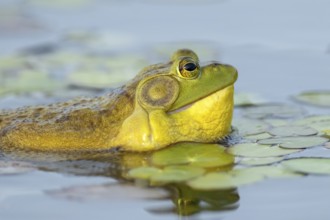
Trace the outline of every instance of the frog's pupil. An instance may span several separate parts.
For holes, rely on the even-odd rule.
[[[194,71],[195,70],[197,66],[193,63],[188,63],[184,65],[184,69],[188,71]]]

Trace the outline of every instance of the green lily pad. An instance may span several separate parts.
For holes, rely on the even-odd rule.
[[[326,137],[327,136],[329,139],[330,137],[330,129],[328,130],[323,130],[323,131]]]
[[[251,167],[239,169],[234,170],[230,171],[233,175],[238,176],[242,175],[243,176],[251,175],[252,176],[260,176],[264,178],[281,178],[294,177],[301,176],[301,175],[290,170],[284,168],[280,166],[259,166],[255,167]]]
[[[137,167],[139,168],[135,168],[129,171],[127,175],[129,178],[140,179],[148,179],[152,176],[161,172],[162,172],[162,170],[155,167]]]
[[[243,138],[250,140],[258,140],[267,139],[272,137],[273,136],[268,133],[261,133],[259,134],[246,136]]]
[[[282,148],[299,149],[312,147],[324,144],[325,143],[329,140],[327,139],[322,137],[314,136],[311,136],[307,137],[289,137],[277,138],[273,138],[261,140],[258,141],[259,144],[267,144],[265,145],[274,144],[278,144]]]
[[[292,172],[279,167],[263,166],[257,167],[246,168],[234,170],[227,172],[215,173],[211,173],[197,178],[188,182],[189,186],[195,189],[202,190],[207,190],[224,189],[235,188],[244,185],[249,184],[260,181],[266,178],[280,178],[295,177],[299,175]]]
[[[307,136],[314,135],[318,133],[318,131],[310,127],[306,126],[279,126],[281,127],[276,127],[269,130],[268,132],[273,135],[278,136]]]
[[[309,104],[322,107],[330,107],[330,91],[328,90],[324,91],[307,91],[293,97],[296,100],[302,103]]]
[[[330,173],[330,158],[296,158],[292,159],[286,160],[280,164],[287,168],[294,171],[303,173],[312,174],[325,174],[329,175]]]
[[[220,145],[214,144],[187,143],[180,143],[156,152],[152,155],[151,160],[153,165],[159,166],[180,165],[189,164],[194,166],[205,167],[215,167],[226,166],[234,163],[234,159],[232,155],[226,153],[224,147]]]
[[[312,116],[301,119],[294,122],[295,125],[306,125],[315,129],[319,131],[320,132],[326,133],[327,130],[330,130],[330,115],[318,115],[316,116]]]
[[[266,132],[269,127],[270,126],[266,123],[262,121],[258,120],[242,118],[234,118],[233,122],[233,126],[237,127],[239,134],[243,136],[252,135],[258,134]]]
[[[211,173],[204,176],[195,179],[188,182],[189,186],[195,189],[202,190],[208,190],[225,189],[236,188],[236,187],[244,185],[249,184],[262,180],[263,178],[262,176],[250,175],[244,174],[235,176],[230,173]]]
[[[235,106],[245,107],[248,106],[257,105],[263,103],[265,103],[265,100],[258,95],[257,94],[247,93],[235,93],[234,98],[234,102]]]
[[[57,82],[53,80],[49,77],[47,73],[43,72],[34,71],[28,70],[24,70],[19,73],[19,77],[15,78],[13,78],[0,82],[1,87],[0,88],[0,95],[10,93],[34,92],[38,91],[43,92],[50,92],[55,90],[64,86],[63,83]]]
[[[202,175],[206,172],[203,168],[191,166],[168,166],[170,167],[165,167],[162,171],[150,176],[150,180],[153,186],[160,183],[162,184],[166,183],[181,182],[189,180],[197,177]]]
[[[276,127],[279,126],[284,126],[288,125],[288,120],[282,119],[276,119],[270,118],[272,119],[264,119],[263,121],[271,125],[272,126]]]
[[[244,143],[242,144],[238,144],[230,147],[228,151],[230,153],[236,156],[249,157],[272,157],[281,156],[293,153],[299,152],[301,150],[293,149],[284,149],[277,146],[263,145],[255,143]]]
[[[279,104],[272,104],[268,105],[262,105],[251,107],[244,109],[244,111],[243,115],[246,117],[254,119],[276,118],[293,118],[301,116],[304,113],[302,109],[298,107],[294,106]]]
[[[239,164],[243,165],[254,166],[266,165],[271,164],[284,160],[284,158],[282,157],[273,157],[257,158],[253,158],[243,157],[239,162]]]

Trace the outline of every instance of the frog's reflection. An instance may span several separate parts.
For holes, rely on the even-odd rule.
[[[163,207],[161,208],[149,210],[150,212],[160,214],[173,213],[173,212],[183,216],[187,216],[195,214],[206,211],[228,211],[237,209],[238,207],[239,196],[236,189],[218,190],[209,190],[211,191],[199,190],[193,189],[188,186],[184,184],[176,184],[165,187],[170,193],[171,197],[174,207],[168,208]]]
[[[143,185],[147,187],[160,188],[169,193],[167,197],[160,196],[158,199],[171,199],[174,205],[173,207],[163,207],[148,209],[149,212],[157,214],[176,213],[183,216],[187,216],[207,211],[223,211],[234,210],[238,208],[239,196],[236,189],[216,190],[197,190],[190,187],[183,182],[149,186],[147,180],[134,181],[128,177],[128,172],[133,169],[138,167],[150,165],[150,159],[154,152],[144,153],[125,153],[113,152],[105,152],[93,153],[89,152],[72,154],[48,154],[40,152],[38,154],[29,152],[20,152],[20,155],[10,155],[18,159],[17,157],[26,159],[36,165],[40,170],[77,175],[90,176],[102,176],[114,178],[119,181],[119,184],[124,184],[126,183]],[[224,168],[212,168],[213,171],[224,170],[229,170],[232,166],[227,166]],[[112,186],[105,186],[106,189]]]

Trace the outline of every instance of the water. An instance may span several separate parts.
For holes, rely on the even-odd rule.
[[[42,43],[58,42],[66,31],[71,30],[109,31],[112,35],[115,43],[108,43],[113,49],[127,51],[135,51],[166,42],[201,41],[210,41],[219,47],[219,58],[224,62],[234,65],[239,71],[239,79],[235,86],[237,91],[259,93],[268,100],[276,102],[289,102],[289,96],[305,90],[314,90],[329,89],[330,75],[329,49],[330,41],[330,26],[329,1],[323,0],[309,1],[289,0],[268,1],[246,0],[209,1],[179,2],[159,2],[145,1],[141,3],[130,1],[121,2],[100,0],[76,7],[42,6],[35,1],[14,1],[1,1],[1,8],[13,5],[21,8],[31,21],[36,22],[41,28],[26,29],[18,32],[10,29],[1,28],[0,33],[1,54],[9,54],[20,49]],[[206,211],[190,217],[180,217],[171,211],[155,212],[149,210],[172,210],[174,206],[168,196],[168,191],[160,188],[146,189],[128,184],[124,184],[108,175],[90,175],[88,167],[82,170],[34,171],[19,175],[8,175],[0,177],[0,219],[7,219],[129,219],[133,216],[143,219],[256,219],[270,219],[297,220],[314,218],[322,220],[330,217],[327,205],[330,200],[329,188],[330,178],[323,176],[311,176],[294,179],[268,180],[236,189],[240,199],[231,210],[210,212]],[[327,109],[320,110],[310,107],[310,113],[330,113]],[[8,99],[2,99],[0,103],[2,107],[9,105]],[[69,190],[72,194],[63,193]]]

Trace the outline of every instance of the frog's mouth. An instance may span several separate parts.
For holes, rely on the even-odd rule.
[[[167,112],[169,115],[174,114],[181,112],[182,112],[191,108],[201,108],[198,110],[203,111],[204,111],[206,107],[207,109],[212,108],[216,111],[217,107],[223,106],[224,107],[227,105],[232,105],[233,103],[233,93],[234,87],[235,86],[231,85],[219,90],[214,92],[194,101],[179,108],[174,110],[171,110]]]

